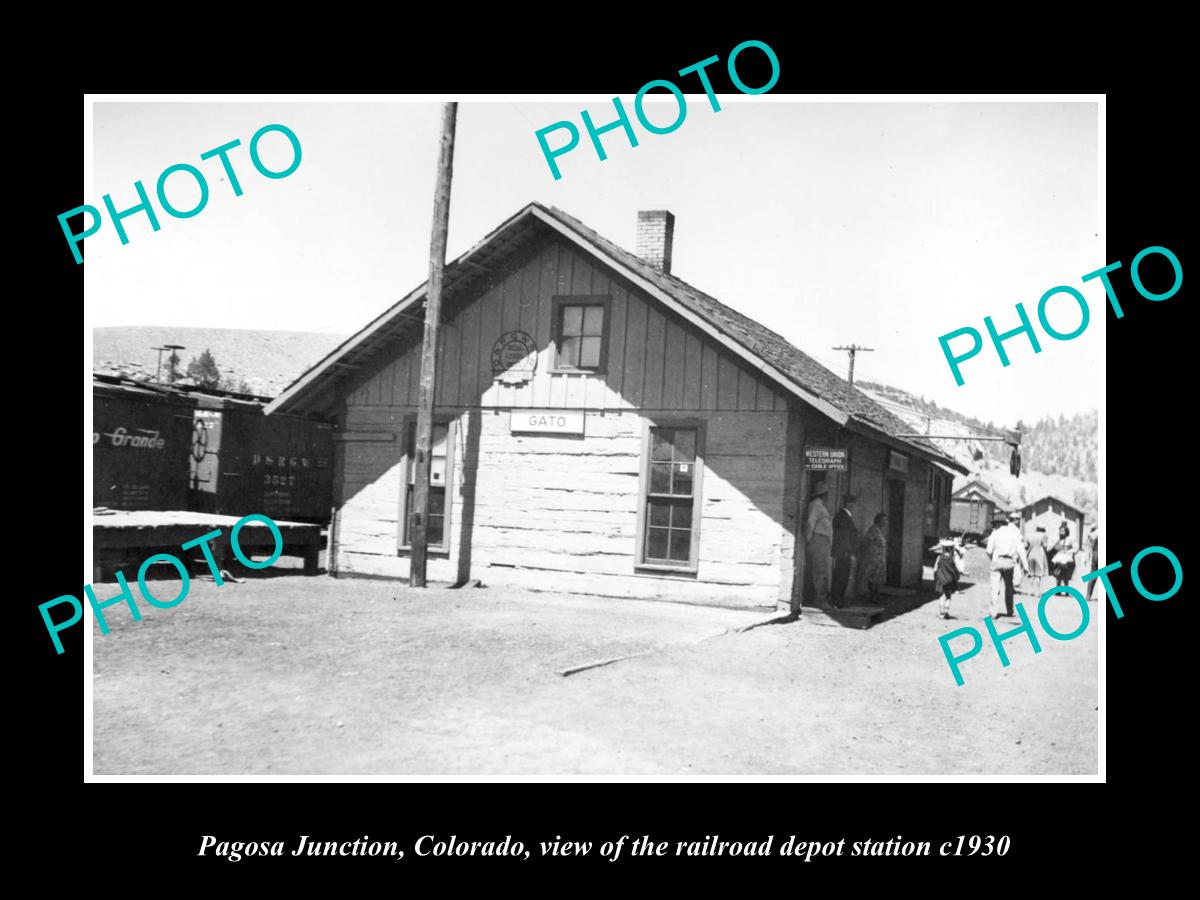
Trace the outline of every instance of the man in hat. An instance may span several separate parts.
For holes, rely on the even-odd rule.
[[[853,518],[853,510],[856,500],[856,495],[848,494],[844,497],[842,506],[834,517],[832,523],[833,536],[832,545],[833,568],[831,589],[833,606],[838,607],[843,605],[845,594],[853,572],[856,551],[859,541],[859,533]]]
[[[824,502],[828,495],[828,490],[824,481],[818,481],[814,486],[806,515],[804,532],[807,555],[807,562],[814,591],[814,604],[823,607],[828,604],[830,588],[831,553],[833,530],[832,521]]]
[[[995,518],[996,526],[987,540],[986,552],[991,559],[991,614],[995,618],[1005,615],[1009,617],[1013,616],[1014,572],[1018,564],[1024,572],[1028,572],[1029,568],[1021,533],[1016,523],[1020,521],[1020,512],[1010,513],[1006,522],[1003,514],[997,513]]]

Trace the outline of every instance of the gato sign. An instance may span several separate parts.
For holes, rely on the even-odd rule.
[[[583,435],[585,416],[584,410],[527,409],[529,410],[513,410],[510,414],[510,433],[524,432]]]

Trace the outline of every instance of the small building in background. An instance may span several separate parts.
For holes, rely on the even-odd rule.
[[[1077,548],[1081,548],[1084,531],[1085,513],[1076,507],[1050,494],[1021,508],[1023,532],[1028,540],[1033,536],[1039,526],[1043,528],[1047,536],[1047,546],[1052,545],[1058,538],[1060,525],[1065,521],[1070,529],[1070,537]]]
[[[973,478],[954,491],[951,502],[950,527],[952,532],[959,535],[980,536],[988,532],[997,513],[1006,513],[1011,511],[1011,506],[999,492],[981,479]]]

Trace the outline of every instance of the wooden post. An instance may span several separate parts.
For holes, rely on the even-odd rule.
[[[855,358],[856,352],[860,351],[873,352],[873,348],[864,347],[852,344],[848,346],[841,346],[835,347],[832,349],[846,351],[849,353],[849,367],[848,380],[849,384],[853,385],[854,381],[854,374]]]
[[[804,469],[804,416],[796,403],[788,402],[785,445],[782,535],[780,555],[781,570],[780,574],[781,588],[777,598],[776,609],[785,610],[798,616],[801,612],[805,568],[806,544],[804,537],[804,527],[807,510],[806,496],[807,474]]]
[[[798,489],[799,494],[797,508],[796,550],[794,560],[794,577],[791,607],[791,611],[798,615],[802,614],[802,605],[806,597],[805,582],[807,571],[807,542],[805,538],[805,527],[807,519],[810,486],[811,482],[808,471],[804,464],[804,449],[806,445],[807,437],[804,420],[801,418],[798,438],[799,470]]]
[[[427,538],[433,421],[443,273],[445,263],[457,103],[445,103],[443,109],[441,143],[435,192],[428,286],[426,303],[415,443],[416,464],[411,519],[410,587],[426,587]]]

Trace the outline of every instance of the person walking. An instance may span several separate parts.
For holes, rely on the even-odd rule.
[[[868,602],[874,604],[878,603],[880,585],[886,578],[887,516],[880,512],[874,517],[872,526],[867,529],[859,548],[859,583],[866,586]]]
[[[942,539],[932,550],[938,554],[934,569],[934,589],[942,595],[939,606],[939,616],[944,619],[950,619],[950,598],[957,589],[965,555],[965,550],[960,542],[950,539]]]
[[[1090,530],[1088,541],[1087,564],[1089,572],[1093,572],[1099,569],[1098,536],[1098,527],[1097,523],[1093,523]],[[1096,582],[1100,579],[1088,580],[1086,598],[1089,603],[1093,598],[1093,594]]]
[[[811,574],[815,606],[824,607],[828,605],[831,585],[831,555],[833,528],[830,516],[824,502],[828,495],[828,490],[824,481],[818,481],[814,486],[805,521],[805,539],[808,569]]]
[[[853,578],[856,556],[860,535],[853,518],[853,508],[856,502],[856,496],[848,493],[843,500],[842,506],[834,517],[832,523],[833,534],[831,551],[833,559],[832,587],[832,602],[835,607],[843,607],[848,585]]]
[[[987,541],[986,551],[991,560],[991,613],[994,618],[1013,615],[1014,571],[1019,564],[1023,571],[1028,572],[1028,562],[1025,556],[1023,539],[1014,521],[1019,521],[1019,513],[1013,513],[1006,522],[1002,514],[996,516],[997,526],[993,530]]]
[[[1040,596],[1042,579],[1049,572],[1046,548],[1046,541],[1047,535],[1043,526],[1037,526],[1034,534],[1030,540],[1028,559],[1029,563],[1029,573],[1032,578],[1036,579],[1035,586],[1036,593]]]
[[[1056,586],[1062,587],[1068,585],[1073,575],[1076,563],[1075,558],[1076,546],[1070,535],[1070,529],[1067,521],[1062,521],[1059,530],[1059,537],[1050,552],[1050,568],[1056,582]]]

